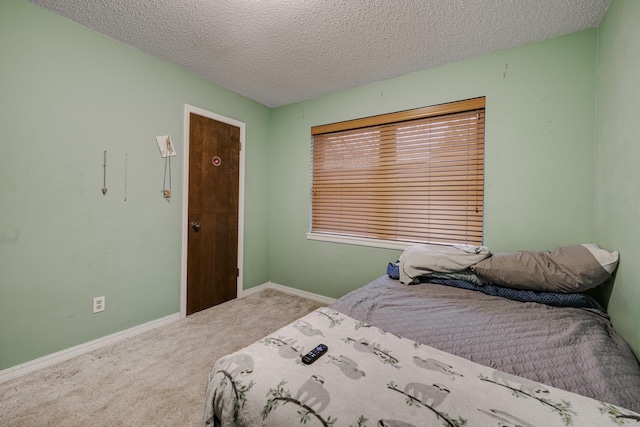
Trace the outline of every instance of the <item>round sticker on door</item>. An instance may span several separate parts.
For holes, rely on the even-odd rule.
[[[214,156],[212,159],[212,164],[217,167],[221,165],[221,158],[218,156]]]

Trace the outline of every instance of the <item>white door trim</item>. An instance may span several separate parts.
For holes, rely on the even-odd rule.
[[[244,202],[245,180],[245,123],[213,113],[209,111],[193,106],[185,104],[184,109],[184,134],[183,197],[182,243],[181,281],[180,304],[180,318],[186,318],[187,290],[187,272],[188,240],[189,227],[188,220],[189,216],[188,207],[189,196],[188,192],[189,188],[189,149],[190,115],[192,113],[238,127],[240,130],[240,149],[238,215],[238,266],[239,274],[237,278],[237,288],[236,297],[241,296],[243,289],[243,257],[244,227]]]

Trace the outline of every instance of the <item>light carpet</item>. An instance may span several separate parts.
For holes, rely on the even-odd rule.
[[[184,319],[112,345],[10,381],[0,385],[0,425],[13,427],[48,426],[195,426],[200,424],[208,375],[215,361],[221,356],[238,350],[323,305],[319,302],[268,289],[244,298],[230,301],[192,315]]]

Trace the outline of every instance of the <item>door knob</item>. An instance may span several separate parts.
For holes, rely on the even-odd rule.
[[[191,222],[191,224],[190,224],[192,228],[195,232],[198,232],[200,228],[200,224],[197,222]]]

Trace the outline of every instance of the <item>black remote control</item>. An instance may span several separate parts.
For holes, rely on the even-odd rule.
[[[318,346],[302,357],[302,362],[305,364],[310,364],[314,362],[321,356],[325,353],[327,352],[328,348],[326,345],[322,344],[318,345]]]

